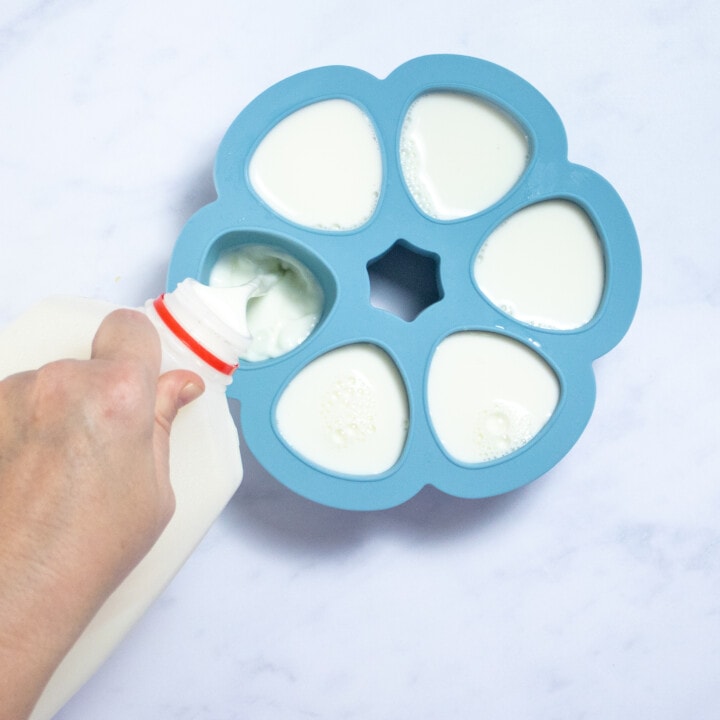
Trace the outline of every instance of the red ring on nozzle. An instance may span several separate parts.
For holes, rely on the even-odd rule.
[[[164,301],[165,293],[153,300],[153,306],[158,315],[172,333],[184,344],[200,358],[214,369],[223,374],[230,375],[237,369],[238,364],[231,365],[219,358],[202,345],[184,329],[170,312],[166,306]]]

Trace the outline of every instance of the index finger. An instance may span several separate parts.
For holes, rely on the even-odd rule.
[[[138,361],[157,377],[160,371],[161,353],[160,341],[157,332],[149,319],[141,312],[128,309],[120,309],[112,312],[104,318],[96,333],[92,344],[91,359]]]

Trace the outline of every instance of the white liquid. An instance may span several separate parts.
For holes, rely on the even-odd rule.
[[[527,138],[518,125],[500,110],[473,95],[453,92],[432,92],[420,96],[409,108],[401,131],[400,150],[401,165],[406,182],[415,201],[422,211],[433,218],[448,220],[470,216],[489,207],[498,201],[516,184],[526,167],[529,149]]]
[[[476,259],[474,273],[478,288],[499,308],[521,321],[543,327],[565,330],[581,327],[590,321],[597,311],[604,289],[604,263],[602,246],[595,229],[586,213],[573,203],[561,199],[536,203],[514,214],[494,231],[484,243]]]
[[[296,452],[318,465],[335,472],[361,476],[379,474],[391,468],[401,455],[406,440],[408,425],[408,401],[403,381],[395,365],[385,352],[372,344],[355,344],[333,350],[318,358],[301,370],[286,388],[276,407],[276,423],[281,436]]]
[[[491,332],[469,331],[453,334],[440,343],[432,358],[428,380],[427,396],[430,418],[439,440],[450,455],[459,461],[472,464],[485,462],[507,455],[523,446],[537,434],[553,413],[559,399],[559,386],[557,378],[545,361],[528,348],[516,341]]]
[[[31,720],[49,720],[96,670],[177,572],[233,495],[243,477],[237,432],[229,412],[223,386],[215,383],[210,376],[205,375],[206,391],[201,397],[180,411],[173,425],[170,440],[170,477],[176,500],[176,509],[170,522],[153,548],[107,600],[52,676],[31,716]],[[33,369],[58,358],[88,359],[93,337],[101,321],[114,307],[106,303],[74,298],[59,298],[45,301],[26,313],[0,334],[0,378],[24,370]],[[164,370],[177,365],[172,361],[167,365],[169,354],[164,352]]]
[[[286,117],[271,129],[255,150],[249,165],[250,183],[261,199],[282,216],[298,224],[319,229],[338,230],[353,229],[367,222],[376,207],[382,182],[382,164],[379,144],[371,120],[357,105],[346,100],[331,99],[306,106]]]
[[[242,302],[237,310],[247,316],[247,326],[252,338],[246,351],[240,355],[241,359],[254,362],[283,355],[296,347],[308,337],[321,317],[324,302],[322,290],[316,280],[307,268],[290,256],[263,245],[246,245],[222,254],[211,271],[209,283],[212,287],[232,287],[244,284],[258,278],[269,280],[267,291],[247,302],[247,309]]]

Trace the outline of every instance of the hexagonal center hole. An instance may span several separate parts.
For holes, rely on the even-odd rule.
[[[367,267],[370,283],[370,302],[375,307],[389,312],[408,322],[414,320],[423,310],[442,299],[443,293],[439,274],[440,258],[436,254],[421,250],[401,238],[393,244],[386,252],[369,262]]]

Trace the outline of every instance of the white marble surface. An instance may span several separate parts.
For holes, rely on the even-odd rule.
[[[644,286],[636,321],[621,345],[595,364],[599,399],[589,427],[569,455],[549,474],[519,492],[487,501],[460,501],[428,489],[402,507],[375,513],[350,513],[317,506],[291,494],[246,458],[246,479],[231,504],[171,586],[98,674],[60,713],[61,720],[185,720],[503,718],[543,720],[593,718],[717,718],[720,714],[720,505],[717,371],[720,355],[719,148],[720,7],[715,1],[483,2],[476,0],[327,2],[4,0],[0,7],[0,323],[5,323],[38,298],[57,292],[96,296],[132,306],[161,291],[173,242],[189,215],[213,198],[211,166],[217,143],[238,111],[267,86],[300,70],[327,64],[349,64],[383,77],[408,58],[433,52],[462,52],[502,64],[534,84],[557,107],[569,135],[570,159],[598,170],[620,191],[635,220],[643,251]]]

